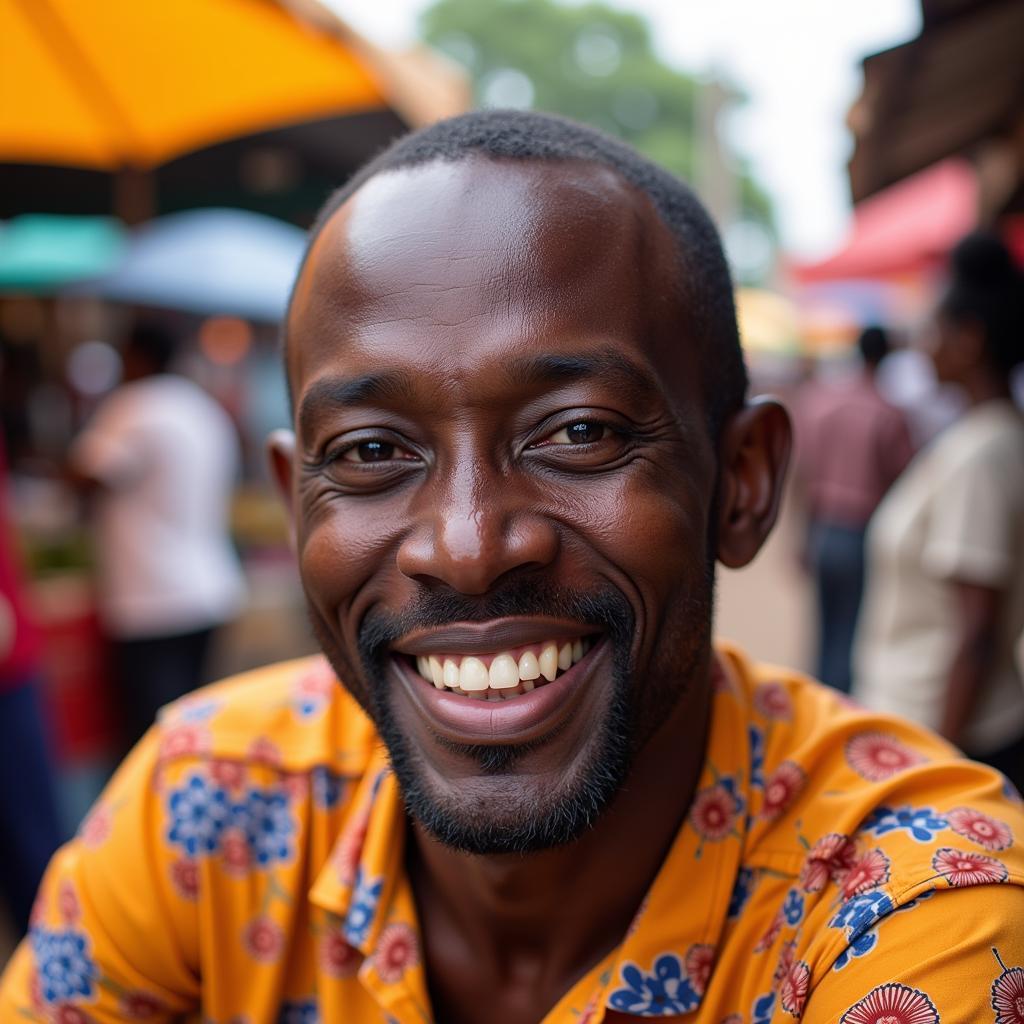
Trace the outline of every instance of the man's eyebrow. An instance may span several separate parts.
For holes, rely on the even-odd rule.
[[[307,434],[311,428],[317,415],[329,410],[370,401],[385,401],[409,394],[412,389],[411,376],[399,371],[389,371],[348,378],[323,378],[313,383],[303,395],[298,409],[298,422],[301,433]]]
[[[616,349],[610,348],[601,348],[571,355],[551,354],[524,357],[511,361],[505,369],[509,379],[519,385],[570,383],[578,380],[593,379],[621,387],[624,382],[634,390],[645,394],[658,389],[657,380],[651,372]]]

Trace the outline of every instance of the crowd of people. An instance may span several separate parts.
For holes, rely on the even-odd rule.
[[[1024,690],[1017,648],[1024,633],[1024,416],[1014,400],[1011,375],[1024,358],[1024,305],[1022,277],[1005,245],[993,235],[978,233],[963,240],[951,254],[948,284],[920,341],[940,384],[955,385],[965,404],[961,416],[915,452],[906,412],[885,398],[876,377],[889,348],[884,330],[870,326],[860,337],[863,373],[840,384],[811,385],[796,405],[797,469],[808,512],[807,560],[814,573],[819,614],[818,677],[872,708],[901,715],[934,729],[975,758],[994,765],[1024,790]]]

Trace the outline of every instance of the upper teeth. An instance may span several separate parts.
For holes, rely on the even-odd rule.
[[[472,696],[494,700],[533,690],[538,680],[553,681],[560,672],[568,669],[590,649],[591,642],[587,637],[573,641],[550,642],[518,649],[518,657],[511,651],[498,652],[492,655],[472,656],[451,654],[416,658],[418,672],[439,689],[449,689]]]

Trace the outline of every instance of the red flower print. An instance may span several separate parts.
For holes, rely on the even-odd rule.
[[[164,1004],[155,996],[145,992],[137,991],[123,994],[119,1002],[119,1009],[122,1016],[130,1020],[149,1020],[155,1018],[164,1011]]]
[[[730,680],[718,657],[713,657],[711,662],[710,671],[710,679],[713,692],[720,693],[731,692],[732,688]]]
[[[840,1024],[938,1024],[939,1016],[929,997],[922,992],[897,983],[890,983],[874,988],[870,993],[847,1010],[840,1019]]]
[[[41,984],[37,968],[32,967],[30,971],[29,980],[29,995],[30,1005],[33,1011],[39,1016],[43,1013],[45,1006],[42,995]]]
[[[772,989],[775,991],[788,975],[795,961],[795,950],[796,944],[794,940],[786,943],[782,946],[773,976],[772,983]]]
[[[328,697],[332,695],[338,685],[337,679],[328,662],[324,659],[318,658],[315,662],[299,675],[294,684],[295,691],[299,696],[320,697]]]
[[[419,959],[416,936],[408,925],[401,923],[395,923],[386,927],[380,935],[376,950],[373,955],[373,962],[378,975],[386,984],[398,981],[407,969],[416,965]]]
[[[802,1014],[809,990],[810,972],[809,967],[804,961],[795,961],[790,967],[781,984],[780,997],[782,1008],[793,1016],[799,1018]]]
[[[224,870],[228,874],[235,877],[243,877],[248,873],[251,865],[251,853],[249,845],[243,832],[237,828],[228,828],[223,834],[221,840],[221,852]]]
[[[251,760],[275,767],[280,766],[282,762],[282,754],[280,748],[272,741],[266,737],[258,737],[249,745],[247,756]]]
[[[732,830],[737,811],[737,805],[734,797],[724,785],[717,784],[698,792],[693,801],[690,812],[690,820],[695,830],[704,840],[719,841],[728,836]]]
[[[741,1014],[737,1013],[733,1013],[722,1019],[721,1024],[743,1024],[743,1018]]]
[[[758,941],[754,948],[754,953],[760,953],[765,951],[772,946],[780,933],[784,920],[783,912],[780,910],[772,920],[768,928]]]
[[[714,946],[707,944],[694,944],[689,947],[684,958],[686,973],[695,992],[702,996],[706,989],[715,962],[716,950]]]
[[[243,945],[250,956],[256,961],[266,963],[273,962],[279,957],[284,945],[284,934],[281,928],[267,916],[260,916],[253,919],[245,928],[242,935]]]
[[[997,1015],[994,1024],[1024,1024],[1024,969],[1017,967],[1005,969],[992,985],[991,996],[991,1004]]]
[[[865,732],[852,737],[847,742],[845,750],[847,762],[854,771],[869,781],[883,781],[902,771],[920,763],[924,760],[922,756],[908,747],[897,738],[889,734],[877,732]]]
[[[344,978],[354,976],[357,972],[362,960],[362,954],[345,940],[340,930],[336,929],[330,929],[325,934],[320,945],[319,960],[324,973],[330,977],[337,978]]]
[[[282,778],[282,786],[290,799],[300,801],[305,799],[309,792],[309,780],[307,775],[303,773],[296,772],[285,774]]]
[[[780,763],[776,769],[765,781],[764,796],[761,815],[771,820],[781,814],[802,789],[806,782],[806,776],[803,770],[792,761],[787,760]]]
[[[801,885],[806,892],[816,892],[821,890],[830,878],[839,879],[848,872],[856,857],[855,846],[850,838],[841,834],[831,833],[818,840],[809,852],[800,877]]]
[[[57,902],[61,919],[65,924],[74,924],[79,919],[81,912],[81,907],[71,881],[65,880],[59,885]]]
[[[170,867],[170,874],[172,883],[178,894],[187,900],[193,901],[198,899],[199,891],[199,874],[198,867],[195,861],[187,858],[180,858],[172,863]]]
[[[354,884],[357,869],[365,841],[368,825],[368,815],[364,811],[340,837],[333,858],[335,868],[340,882],[344,885],[350,886]]]
[[[932,863],[934,870],[945,877],[951,887],[957,887],[1004,882],[1007,878],[1007,869],[1000,861],[986,855],[947,848],[938,849],[933,858]]]
[[[1004,850],[1012,844],[1012,832],[1007,824],[978,811],[963,806],[952,810],[946,815],[950,828],[960,835],[991,851]]]
[[[889,879],[890,860],[881,850],[871,849],[856,857],[838,881],[840,885],[843,898],[847,899],[877,887]]]
[[[210,731],[207,726],[197,723],[184,723],[168,728],[164,733],[160,743],[159,758],[164,760],[203,753],[209,750],[211,743]]]
[[[112,828],[112,813],[108,805],[100,803],[95,806],[85,819],[79,829],[79,837],[83,845],[92,848],[98,847],[109,838]]]
[[[79,1008],[68,1004],[60,1004],[51,1009],[51,1018],[52,1024],[93,1024],[95,1019]]]
[[[793,709],[792,700],[787,689],[782,683],[774,681],[761,684],[755,691],[754,698],[754,704],[757,710],[766,718],[787,720],[791,718]]]
[[[246,772],[243,763],[238,761],[218,759],[213,761],[209,767],[209,772],[212,779],[223,788],[236,793],[245,784]]]
[[[48,906],[48,901],[46,892],[40,888],[35,898],[30,911],[29,924],[33,926],[40,926],[44,925]]]

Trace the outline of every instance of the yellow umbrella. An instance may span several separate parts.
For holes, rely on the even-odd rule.
[[[299,18],[279,4],[261,0],[0,0],[0,96],[0,161],[113,169],[129,166],[147,168],[218,140],[305,120],[385,107],[387,102],[367,63],[334,31]]]

